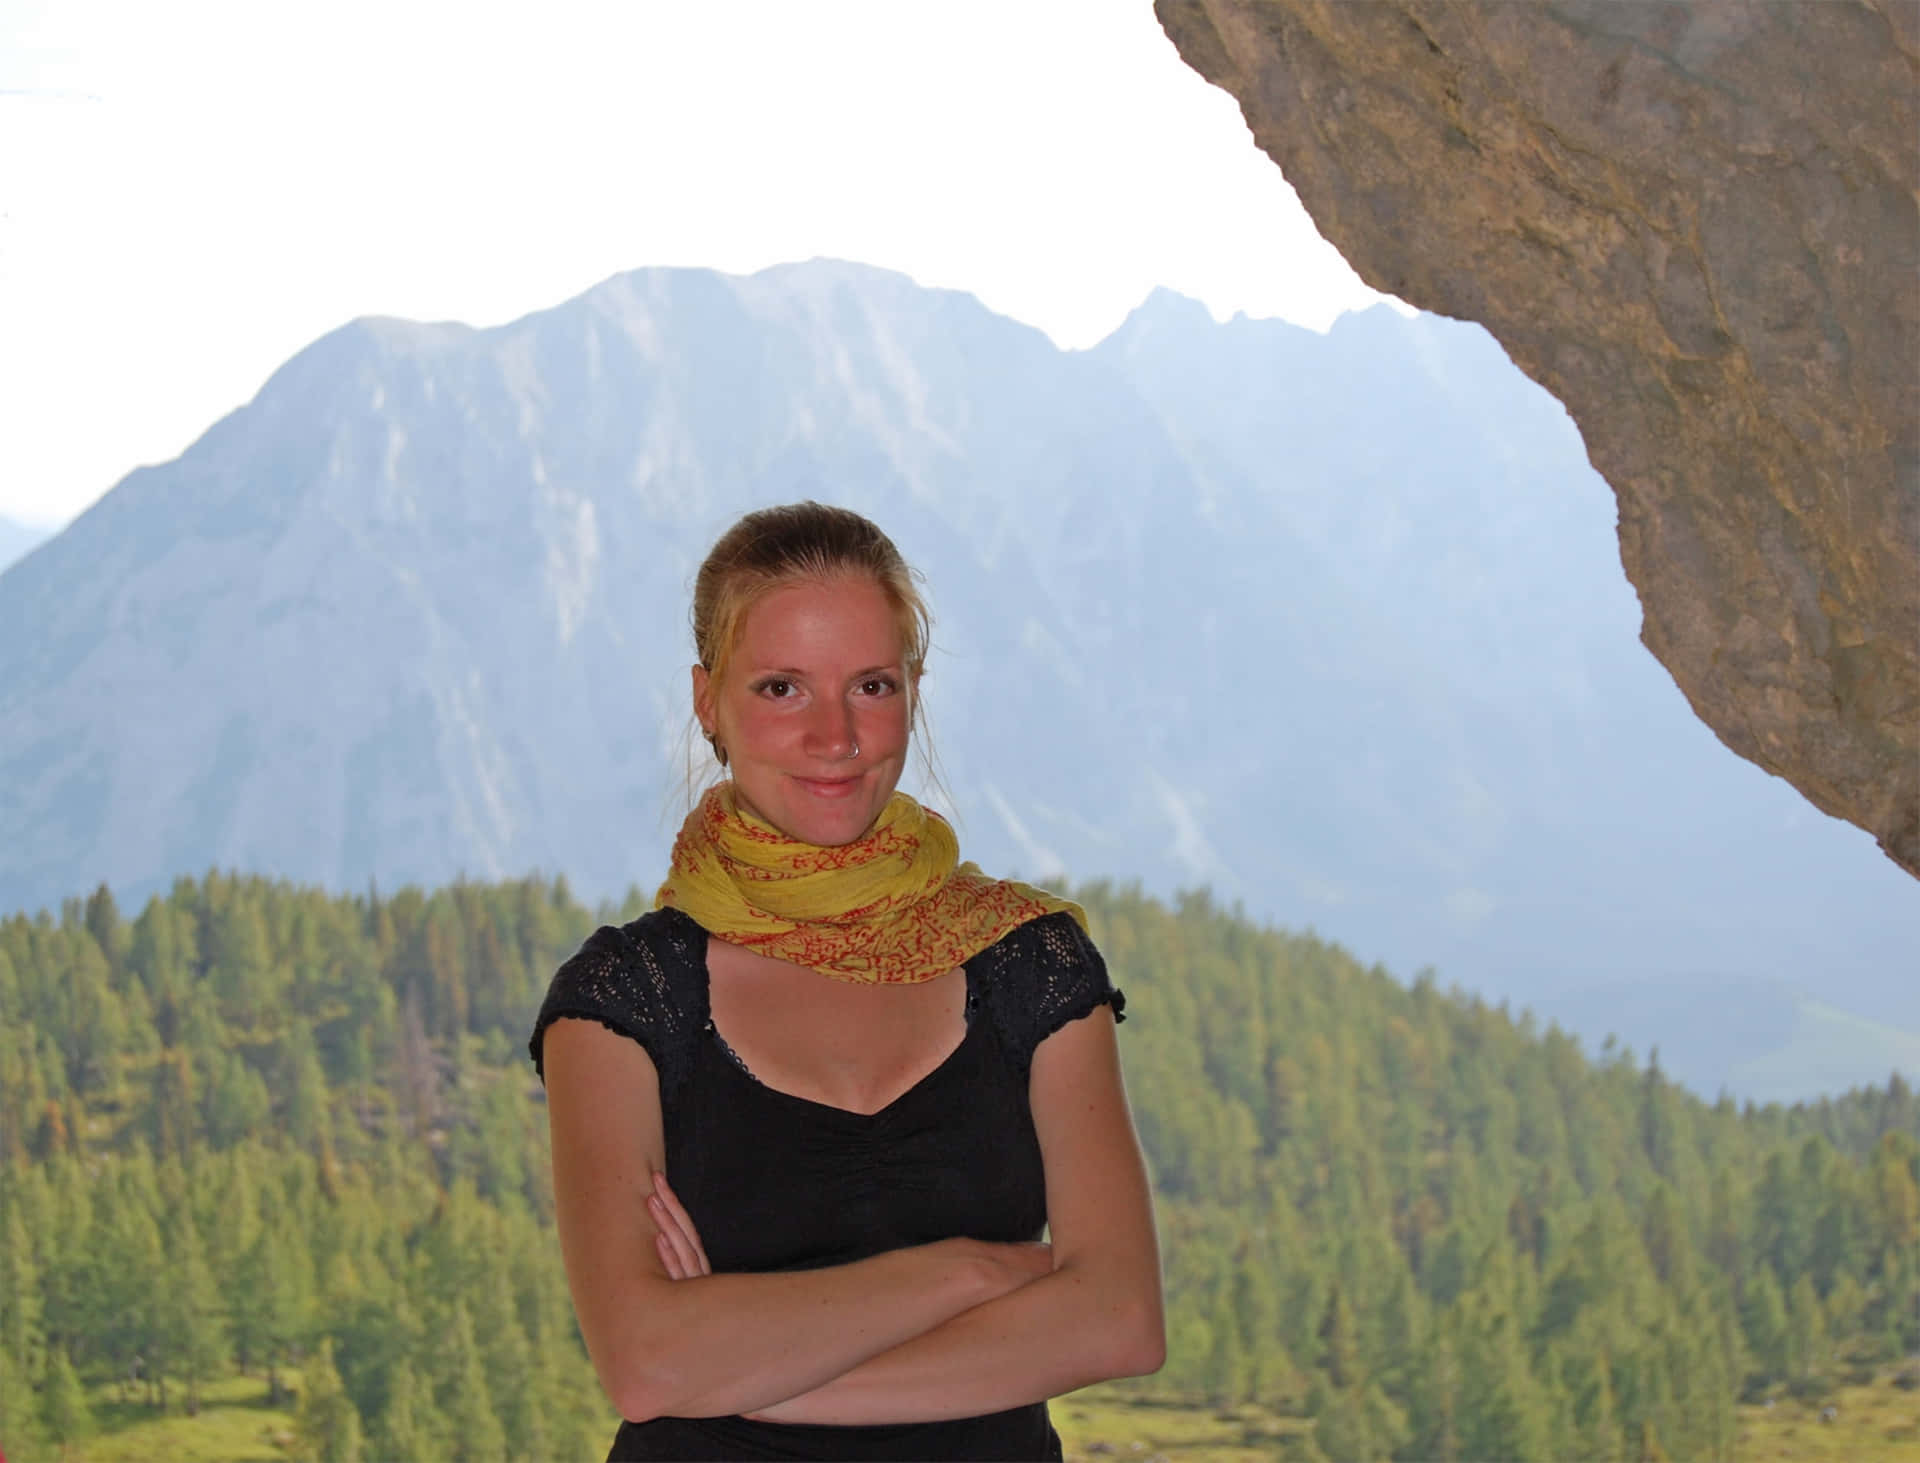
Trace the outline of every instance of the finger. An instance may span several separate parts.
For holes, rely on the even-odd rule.
[[[673,1268],[682,1275],[696,1273],[697,1261],[692,1248],[681,1231],[671,1212],[658,1195],[650,1195],[647,1201],[649,1214],[656,1228],[658,1242],[673,1254]]]
[[[674,1247],[664,1232],[657,1232],[655,1238],[656,1249],[666,1270],[669,1279],[678,1280],[689,1278],[682,1268],[679,1257]]]
[[[648,1197],[649,1210],[661,1228],[672,1233],[677,1244],[690,1253],[694,1247],[691,1222],[666,1185],[663,1176],[655,1175],[653,1192]]]
[[[711,1272],[697,1229],[662,1174],[656,1173],[654,1195],[656,1220],[669,1231],[683,1266],[689,1275],[705,1275]]]
[[[697,1228],[674,1192],[665,1175],[661,1173],[654,1176],[655,1190],[662,1198],[680,1231],[683,1239],[693,1253],[699,1275],[711,1274],[711,1267]]]
[[[698,1255],[681,1230],[674,1215],[658,1193],[648,1196],[647,1202],[649,1213],[656,1227],[658,1241],[673,1252],[673,1261],[669,1268],[678,1272],[674,1278],[687,1278],[700,1273]]]

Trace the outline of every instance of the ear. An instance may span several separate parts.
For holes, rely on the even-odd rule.
[[[704,666],[695,663],[691,669],[693,707],[695,715],[704,733],[710,736],[716,731],[716,723],[714,689],[710,675]]]

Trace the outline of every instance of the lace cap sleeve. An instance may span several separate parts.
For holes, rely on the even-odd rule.
[[[528,1048],[537,1071],[544,1081],[543,1042],[545,1031],[554,1020],[568,1017],[592,1020],[641,1044],[653,1061],[664,1093],[680,1084],[691,1063],[694,1045],[706,1017],[704,979],[704,949],[696,948],[703,933],[688,920],[670,921],[655,913],[622,928],[600,927],[555,973],[537,1017]]]
[[[1007,1052],[1024,1069],[1039,1044],[1066,1024],[1089,1014],[1096,1006],[1110,1005],[1116,1022],[1124,1019],[1125,996],[1111,985],[1103,958],[1071,915],[1059,911],[1018,927],[978,957],[986,980],[986,1001]]]

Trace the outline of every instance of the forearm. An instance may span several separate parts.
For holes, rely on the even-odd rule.
[[[754,1412],[761,1419],[791,1423],[865,1425],[977,1416],[1053,1397],[1099,1380],[1156,1371],[1164,1356],[1157,1291],[1113,1277],[1066,1267],[992,1301],[967,1310],[928,1331],[872,1357],[808,1391]]]
[[[1046,1169],[1053,1272],[954,1318],[758,1415],[773,1420],[804,1423],[869,1424],[975,1416],[1037,1401],[1103,1379],[1154,1372],[1163,1363],[1165,1346],[1158,1256],[1146,1170],[1126,1111],[1110,1012],[1101,1007],[1094,1016],[1064,1026],[1037,1049],[1031,1081],[1032,1105]]]
[[[951,1241],[888,1253],[830,1269],[766,1274],[722,1274],[647,1285],[634,1300],[634,1314],[603,1339],[593,1358],[608,1395],[624,1416],[637,1421],[657,1415],[710,1416],[750,1411],[819,1386],[1000,1293],[988,1269],[965,1241]]]
[[[659,1415],[722,1415],[759,1407],[809,1389],[1042,1273],[1049,1260],[1041,1247],[987,1246],[961,1238],[885,1253],[852,1264],[814,1271],[706,1276],[705,1256],[695,1248],[669,1261],[660,1246],[692,1227],[672,1218],[678,1206],[661,1175],[665,1140],[652,1060],[639,1045],[589,1020],[559,1020],[544,1035],[555,1182],[556,1222],[576,1316],[604,1391],[623,1416],[635,1422]]]

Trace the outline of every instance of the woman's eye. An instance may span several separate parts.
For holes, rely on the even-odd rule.
[[[882,696],[890,694],[896,689],[896,684],[891,678],[883,677],[873,677],[861,682],[860,689],[863,694],[869,696]]]
[[[759,689],[762,694],[774,699],[784,699],[792,694],[794,689],[792,682],[777,677],[760,683]]]

